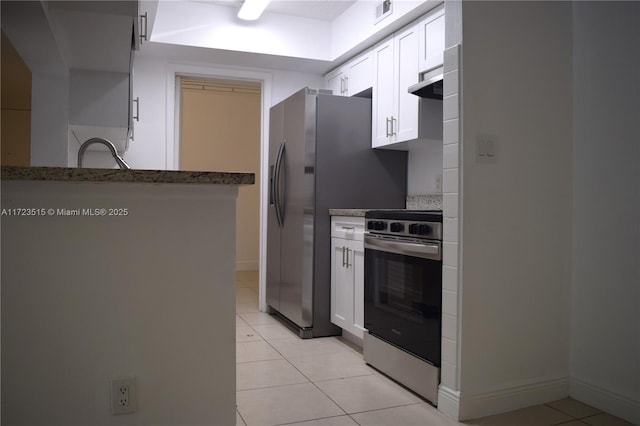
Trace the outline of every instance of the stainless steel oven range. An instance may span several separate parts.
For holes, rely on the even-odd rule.
[[[366,212],[366,232],[364,237],[365,255],[365,304],[364,309],[366,333],[363,344],[364,358],[366,362],[425,398],[433,404],[437,405],[437,392],[440,379],[441,345],[442,269],[442,211],[380,210]]]

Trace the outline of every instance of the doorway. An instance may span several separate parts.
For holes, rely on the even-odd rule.
[[[262,86],[260,82],[190,77],[179,77],[179,169],[197,171],[238,171],[255,173],[256,178],[255,185],[240,186],[237,202],[236,217],[236,269],[240,275],[253,274],[257,277],[260,253],[260,198],[261,130]]]

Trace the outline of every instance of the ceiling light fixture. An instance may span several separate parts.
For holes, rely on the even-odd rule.
[[[243,4],[240,9],[237,16],[241,19],[250,21],[257,20],[261,15],[271,0],[244,0]]]

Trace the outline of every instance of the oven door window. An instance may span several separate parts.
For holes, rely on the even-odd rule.
[[[440,367],[441,327],[441,317],[442,265],[440,261],[371,249],[365,249],[365,327],[373,334]]]

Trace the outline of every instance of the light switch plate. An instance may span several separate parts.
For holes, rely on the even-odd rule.
[[[497,139],[494,135],[481,134],[476,136],[476,161],[483,163],[489,163],[496,162],[497,158]]]

